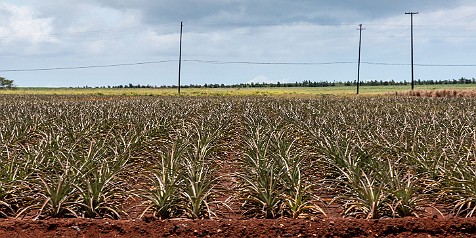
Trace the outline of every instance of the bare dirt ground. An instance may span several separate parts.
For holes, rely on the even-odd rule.
[[[317,219],[313,220],[295,219],[282,219],[266,220],[262,219],[234,220],[156,220],[152,219],[136,220],[71,219],[51,219],[38,221],[9,219],[0,220],[0,237],[20,237],[24,238],[43,237],[169,237],[476,237],[476,218],[435,218],[414,218],[370,220],[356,219]]]

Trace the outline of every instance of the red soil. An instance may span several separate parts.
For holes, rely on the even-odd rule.
[[[51,219],[38,221],[9,219],[0,219],[0,237],[91,237],[162,237],[166,236],[175,237],[383,237],[476,237],[476,218],[435,218],[413,218],[372,220],[352,219],[318,219],[314,220],[292,219],[258,220],[260,219],[236,220],[132,220],[73,219]]]

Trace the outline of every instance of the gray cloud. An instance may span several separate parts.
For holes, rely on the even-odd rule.
[[[152,24],[174,21],[187,21],[197,23],[211,23],[219,25],[238,24],[250,25],[261,24],[286,24],[298,22],[304,22],[326,24],[352,23],[362,21],[366,21],[402,14],[406,11],[432,11],[457,5],[461,1],[454,1],[450,3],[446,0],[421,0],[417,1],[409,0],[358,0],[298,0],[294,1],[286,0],[170,0],[151,1],[147,0],[129,1],[125,0],[95,0],[97,4],[121,10],[128,9],[136,9],[142,12],[145,22]]]
[[[5,0],[14,5],[26,7],[32,11],[27,17],[14,18],[17,23],[11,22],[9,30],[25,29],[15,34],[23,37],[2,39],[2,54],[10,57],[4,68],[28,68],[95,65],[177,59],[179,21],[185,21],[185,31],[183,49],[184,59],[234,61],[291,62],[324,62],[355,61],[358,36],[357,24],[364,23],[363,59],[370,62],[406,63],[409,58],[409,17],[403,14],[407,11],[418,11],[422,13],[417,17],[416,60],[421,63],[474,63],[470,57],[474,54],[474,37],[447,37],[437,38],[439,34],[448,35],[467,35],[474,30],[476,23],[473,17],[476,6],[472,0],[296,0],[86,0],[79,1],[66,0]],[[351,64],[304,66],[220,65],[185,62],[184,67],[184,79],[189,83],[237,83],[252,80],[294,81],[309,80],[353,80],[355,67]],[[43,77],[48,79],[51,85],[114,85],[127,83],[158,84],[174,84],[176,77],[176,66],[174,62],[164,64],[125,68],[104,68],[79,72],[63,71],[42,72]],[[362,79],[405,79],[409,75],[406,67],[364,65]],[[422,79],[452,77],[471,76],[475,68],[419,68]],[[38,72],[10,74],[21,85],[42,85],[36,82]],[[38,21],[44,24],[43,31],[38,32]],[[19,28],[17,22],[29,23]],[[35,41],[34,35],[39,35],[41,40]],[[64,77],[72,80],[63,83]],[[162,81],[157,82],[159,75]]]

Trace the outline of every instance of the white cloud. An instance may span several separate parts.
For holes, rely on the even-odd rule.
[[[36,11],[32,7],[24,6],[18,6],[8,3],[0,3],[0,23],[0,35],[2,43],[21,42],[25,43],[26,42],[34,44],[45,42],[54,42],[58,41],[54,37],[50,35],[53,31],[52,18],[43,18],[39,17]]]
[[[163,55],[168,55],[172,54],[171,52],[175,53],[178,49],[178,45],[179,35],[178,33],[164,34],[159,34],[149,28],[140,38],[141,44],[143,46],[142,50],[144,54],[145,53],[151,54],[151,53]]]

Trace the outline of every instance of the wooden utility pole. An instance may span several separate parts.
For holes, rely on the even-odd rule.
[[[404,14],[409,14],[411,17],[411,71],[412,75],[411,84],[411,89],[413,92],[414,88],[414,65],[413,48],[413,15],[418,14],[418,12],[407,12]]]
[[[361,44],[362,34],[362,30],[365,30],[365,28],[362,28],[362,24],[360,24],[358,29],[356,30],[359,30],[359,48],[358,63],[358,67],[357,84],[357,95],[359,94],[360,78],[360,70],[361,54]]]
[[[180,96],[181,84],[181,70],[182,52],[182,41],[183,25],[183,21],[181,22],[180,33],[180,40],[179,57],[179,61],[178,78],[178,93]]]

